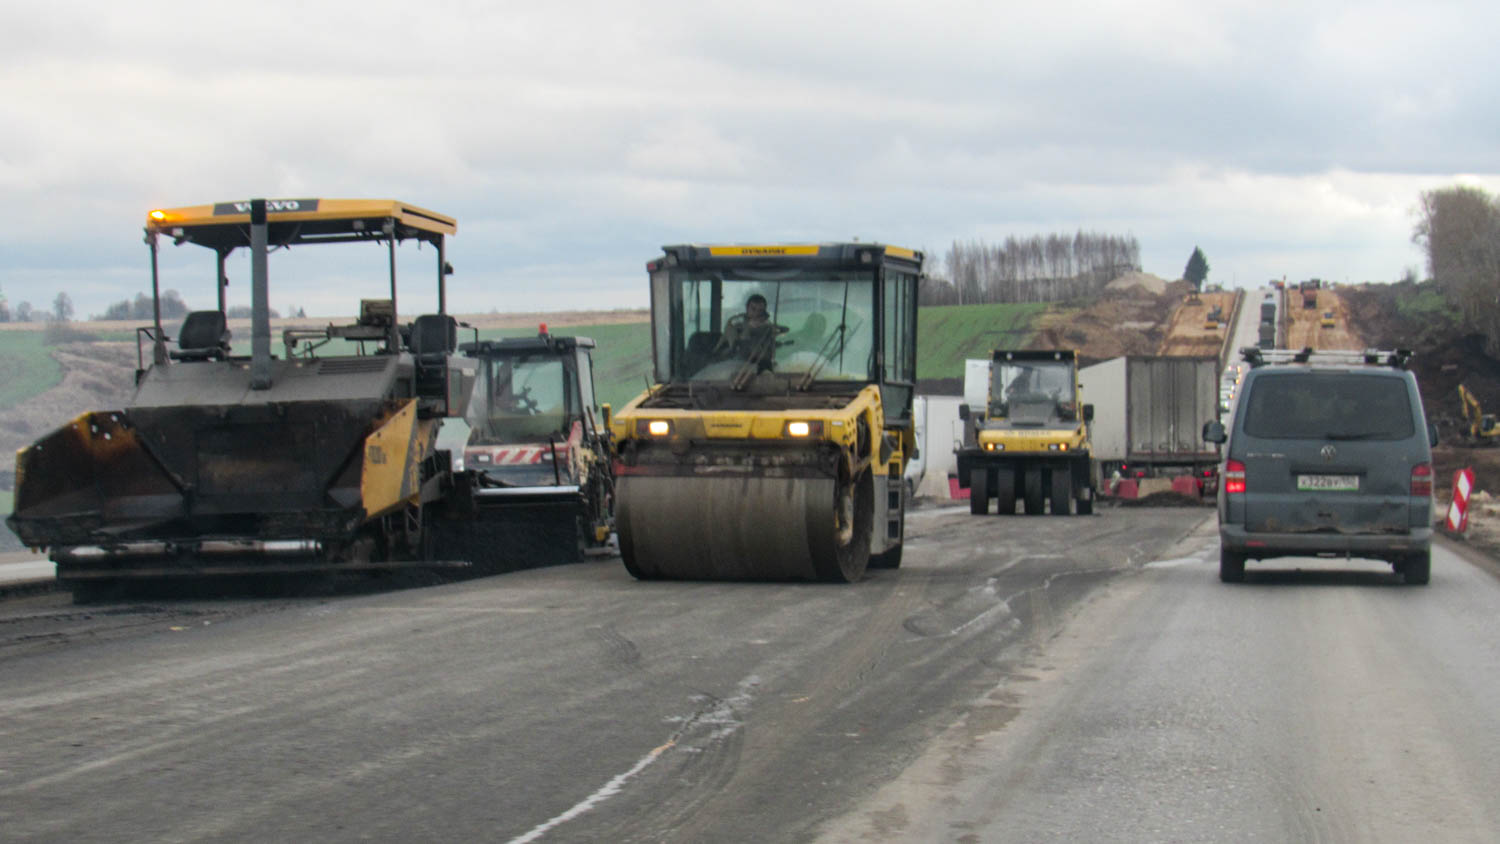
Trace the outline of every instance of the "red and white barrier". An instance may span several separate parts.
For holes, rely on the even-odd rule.
[[[1469,496],[1474,484],[1474,474],[1470,468],[1458,469],[1454,474],[1452,500],[1448,511],[1446,523],[1448,530],[1457,533],[1462,533],[1466,530],[1468,517],[1467,510]]]

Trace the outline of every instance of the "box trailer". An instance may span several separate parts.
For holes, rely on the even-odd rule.
[[[1079,370],[1084,400],[1095,406],[1090,438],[1102,485],[1119,473],[1120,478],[1172,477],[1189,474],[1197,479],[1202,492],[1217,491],[1218,447],[1201,440],[1202,425],[1218,418],[1218,362],[1216,358],[1131,356],[1111,359]]]

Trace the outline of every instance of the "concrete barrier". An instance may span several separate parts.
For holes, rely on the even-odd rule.
[[[1201,497],[1201,487],[1197,478],[1189,475],[1184,475],[1172,478],[1171,487],[1172,491],[1185,496],[1194,497]]]

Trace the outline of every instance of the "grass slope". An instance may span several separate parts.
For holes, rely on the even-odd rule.
[[[136,337],[132,331],[117,331],[84,333],[68,330],[71,324],[66,324],[56,338],[52,331],[18,330],[0,331],[0,373],[5,374],[0,380],[0,408],[13,407],[57,385],[62,379],[62,367],[50,354],[56,342],[70,342],[74,340],[115,341],[131,341]]]
[[[580,336],[594,339],[597,345],[593,352],[595,390],[598,401],[611,403],[617,409],[644,390],[651,375],[651,339],[649,322],[558,327],[555,333],[561,336]],[[535,335],[534,329],[496,329],[479,332],[480,339],[494,339]],[[465,332],[459,342],[466,342],[473,335]]]
[[[963,378],[965,359],[987,357],[992,350],[999,348],[1024,348],[1033,336],[1032,321],[1048,309],[1045,303],[995,304],[925,307],[918,310],[918,379]]]
[[[59,383],[62,377],[62,367],[50,354],[51,349],[43,343],[43,333],[39,331],[0,331],[0,373],[5,374],[0,380],[0,407],[12,407],[47,390]]]

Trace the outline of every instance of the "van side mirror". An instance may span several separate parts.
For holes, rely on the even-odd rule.
[[[1427,425],[1428,430],[1429,444],[1430,447],[1438,446],[1439,440],[1438,430],[1435,424],[1429,422]]]
[[[1204,424],[1202,431],[1202,439],[1208,442],[1218,444],[1222,444],[1227,441],[1227,437],[1226,430],[1222,422],[1216,421],[1211,421]]]
[[[1085,422],[1092,422],[1094,415],[1094,405],[1087,403],[1083,407],[1083,418]]]
[[[958,410],[959,419],[968,420],[970,415],[968,405],[964,404],[960,404]]]

